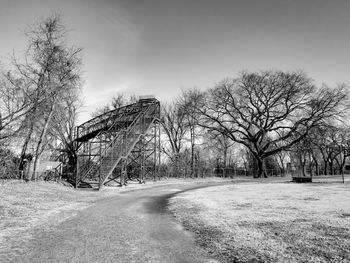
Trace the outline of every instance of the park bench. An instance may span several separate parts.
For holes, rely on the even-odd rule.
[[[292,176],[292,181],[294,182],[303,183],[312,182],[312,177],[306,176]]]

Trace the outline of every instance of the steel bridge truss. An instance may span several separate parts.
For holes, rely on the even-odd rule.
[[[95,118],[77,127],[76,143],[78,144],[77,161],[77,166],[75,176],[71,182],[77,187],[92,187],[100,189],[104,185],[117,182],[120,185],[125,185],[131,181],[145,182],[145,178],[155,178],[157,166],[159,162],[160,136],[160,102],[154,98],[141,98],[137,103],[131,104],[106,113]]]

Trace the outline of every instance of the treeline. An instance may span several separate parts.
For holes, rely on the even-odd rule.
[[[161,174],[169,176],[199,177],[205,174],[219,173],[223,176],[238,174],[251,174],[257,177],[266,177],[272,174],[284,174],[288,171],[305,174],[343,174],[350,151],[349,131],[347,116],[349,105],[349,87],[345,85],[330,87],[323,85],[319,87],[303,72],[286,72],[276,71],[242,72],[235,78],[227,78],[205,91],[195,88],[184,90],[178,97],[167,103],[162,103],[161,122],[162,131],[161,140],[161,164],[158,168]],[[42,158],[49,159],[48,153],[53,152],[55,159],[73,168],[76,161],[74,138],[74,128],[77,124],[77,113],[81,104],[78,94],[81,88],[81,48],[68,44],[66,29],[62,24],[59,16],[52,16],[36,24],[26,31],[27,47],[22,56],[13,55],[10,62],[2,69],[0,87],[0,173],[2,177],[19,177],[18,171],[25,171],[26,163],[32,162],[32,169],[27,175],[27,179],[35,179],[37,168]],[[110,110],[138,100],[137,96],[133,95],[128,97],[122,94],[116,94],[110,104],[100,107],[91,116],[95,116]]]
[[[163,117],[163,126],[166,137],[162,151],[168,156],[174,175],[179,174],[179,167],[187,167],[189,176],[197,176],[202,167],[206,167],[217,170],[225,176],[225,172],[229,171],[235,174],[242,170],[256,177],[266,177],[272,174],[285,174],[287,170],[301,175],[312,174],[343,174],[347,158],[350,154],[350,140],[348,135],[350,131],[347,125],[347,114],[349,107],[349,88],[345,85],[339,85],[333,88],[327,86],[317,87],[311,79],[303,72],[263,71],[259,72],[242,72],[237,78],[224,80],[204,92],[197,89],[190,89],[182,92],[181,96],[172,103],[164,106]]]
[[[348,135],[350,131],[347,124],[347,114],[349,107],[349,87],[343,84],[332,88],[325,85],[319,87],[303,72],[261,71],[259,72],[243,72],[236,78],[223,80],[213,87],[205,91],[194,88],[183,90],[178,97],[167,103],[162,103],[161,121],[162,133],[161,147],[162,157],[161,174],[176,177],[197,177],[209,174],[218,174],[222,176],[243,175],[252,175],[256,177],[266,177],[272,175],[284,175],[288,172],[300,175],[343,174],[347,158],[350,154],[350,140]],[[106,108],[110,110],[114,105],[121,106],[115,101],[135,102],[135,95],[126,100],[124,94],[118,94]]]
[[[76,123],[77,110],[80,105],[78,94],[81,87],[81,53],[82,49],[73,45],[67,45],[67,31],[58,15],[54,15],[28,28],[25,33],[27,41],[25,50],[19,55],[13,54],[7,64],[2,67],[0,82],[0,173],[4,177],[19,177],[18,172],[24,170],[27,162],[33,162],[32,170],[26,174],[28,180],[36,177],[37,168],[44,153],[51,149],[56,149],[60,143],[62,149],[73,163],[74,155],[73,134]]]

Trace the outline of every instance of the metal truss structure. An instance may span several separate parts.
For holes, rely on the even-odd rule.
[[[113,110],[92,119],[77,127],[76,133],[77,153],[77,164],[75,178],[70,178],[75,187],[94,187],[100,189],[104,185],[114,181],[122,185],[126,185],[131,179],[139,182],[144,183],[146,177],[151,177],[155,178],[157,165],[159,161],[160,135],[159,123],[160,115],[160,105],[159,101],[152,97],[141,97],[138,102]]]

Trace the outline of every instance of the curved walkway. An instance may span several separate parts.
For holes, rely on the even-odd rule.
[[[183,185],[166,185],[126,192],[118,196],[100,201],[91,207],[78,213],[75,217],[65,221],[49,232],[43,231],[37,234],[30,244],[25,255],[15,259],[13,262],[85,262],[159,262],[163,263],[170,262],[188,262],[192,263],[199,262],[217,262],[211,258],[200,248],[195,244],[194,237],[191,233],[183,229],[166,210],[167,198],[176,193],[196,188],[218,185],[218,183],[212,183],[198,184],[194,183]]]

